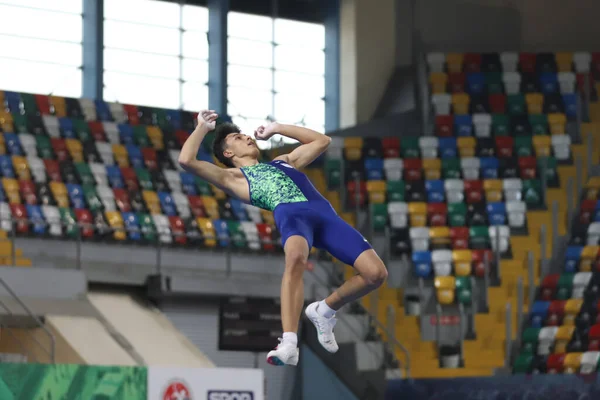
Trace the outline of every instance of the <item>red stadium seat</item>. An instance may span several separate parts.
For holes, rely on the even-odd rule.
[[[465,198],[467,203],[470,204],[478,203],[483,201],[484,197],[483,182],[480,180],[465,180],[464,183]]]
[[[183,130],[178,130],[175,132],[175,136],[179,144],[179,146],[183,146],[183,145],[189,136],[189,134],[187,131]]]
[[[464,70],[467,72],[480,72],[481,70],[481,64],[482,58],[481,53],[466,53],[463,60]]]
[[[558,326],[562,325],[562,321],[564,316],[565,311],[565,307],[566,301],[562,300],[555,300],[551,302],[548,311],[548,316],[545,326]]]
[[[450,236],[452,244],[452,248],[455,250],[468,249],[469,247],[469,227],[451,227],[450,230]]]
[[[537,165],[537,161],[536,157],[531,156],[529,157],[519,157],[518,162],[519,167],[520,171],[520,175],[521,179],[534,179],[536,176]]]
[[[273,241],[272,229],[270,225],[263,223],[256,224],[258,232],[259,237],[261,241],[263,249],[269,251],[275,251],[275,245]]]
[[[427,206],[427,210],[429,222],[430,226],[447,226],[447,207],[446,203],[429,203]]]
[[[88,124],[91,133],[93,137],[96,142],[107,142],[104,130],[104,127],[101,121],[89,121]]]
[[[65,140],[61,138],[51,138],[51,144],[54,152],[56,156],[59,161],[66,161],[70,160],[70,155],[67,148]]]
[[[58,162],[55,160],[45,159],[43,160],[45,167],[46,173],[48,177],[51,181],[61,182],[63,181],[62,176],[60,170],[60,166]]]
[[[558,283],[560,276],[559,274],[550,274],[545,277],[542,282],[540,296],[543,301],[549,301],[553,300],[557,289]]]
[[[349,205],[354,208],[357,205],[361,206],[365,205],[367,195],[366,190],[366,186],[367,186],[365,181],[360,181],[358,189],[359,190],[358,197],[358,204],[357,199],[356,191],[357,189],[355,181],[351,181],[347,183],[347,189]]]
[[[423,179],[422,174],[422,159],[418,158],[411,158],[409,159],[404,159],[403,170],[404,175],[404,179],[410,181],[419,181]]]
[[[495,138],[496,148],[496,153],[499,158],[508,158],[512,157],[513,153],[514,145],[514,138],[507,136],[500,136]]]
[[[556,354],[550,354],[547,359],[546,365],[547,371],[547,373],[558,373],[562,372],[563,368],[564,361],[566,354],[564,353],[560,353]]]
[[[123,180],[129,191],[139,191],[139,183],[134,169],[130,167],[122,167],[121,169],[120,167],[122,178],[123,176]]]
[[[153,148],[147,148],[149,147],[141,149],[142,153],[142,154],[146,168],[149,170],[154,170],[158,169],[158,160],[156,150]]]
[[[169,222],[171,229],[172,234],[175,242],[179,244],[184,245],[187,243],[187,239],[184,222],[182,220],[179,216],[169,216]]]
[[[387,137],[382,139],[382,144],[384,151],[384,158],[398,158],[400,153],[400,142],[399,138],[395,137]]]
[[[26,204],[37,205],[38,201],[36,193],[36,187],[34,182],[27,180],[19,180],[19,191],[21,196]]]
[[[502,94],[493,94],[489,96],[489,102],[490,108],[492,113],[503,114],[507,113],[506,112],[506,95]]]
[[[36,103],[38,109],[42,115],[49,115],[51,114],[49,97],[45,95],[35,95],[35,99]]]
[[[206,217],[206,213],[200,196],[192,195],[188,195],[188,199],[190,207],[190,209],[195,218],[204,218]]]
[[[594,218],[596,207],[598,200],[586,199],[581,201],[579,217],[579,222],[586,225],[591,223],[593,216]]]
[[[132,209],[130,200],[129,195],[125,189],[118,188],[113,189],[114,199],[117,205],[118,209],[122,212],[131,212]]]
[[[461,93],[465,92],[465,86],[466,78],[464,73],[460,72],[456,72],[454,73],[450,73],[448,77],[450,88],[450,92],[453,93]]]
[[[16,229],[17,233],[23,234],[27,234],[29,231],[29,223],[25,206],[22,204],[10,204],[10,207],[13,218],[16,220]]]
[[[128,105],[124,104],[123,106],[123,110],[124,110],[127,116],[128,120],[131,125],[139,125],[140,121],[139,120],[139,113],[136,105]]]
[[[440,137],[449,137],[453,136],[453,117],[450,115],[440,115],[435,118],[436,131],[436,135]]]
[[[94,237],[94,220],[92,215],[90,211],[86,209],[76,209],[75,212],[76,218],[79,224],[81,224],[81,233],[82,237],[86,238],[90,238]]]
[[[472,268],[475,273],[476,277],[485,277],[486,265],[487,262],[490,266],[494,260],[492,251],[488,249],[478,249],[472,251]]]
[[[519,66],[522,73],[535,73],[536,55],[537,54],[531,53],[520,53],[519,58]]]

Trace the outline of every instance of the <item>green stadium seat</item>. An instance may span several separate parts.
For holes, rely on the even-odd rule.
[[[79,233],[79,229],[75,215],[74,211],[72,209],[61,207],[59,210],[62,224],[66,227],[65,232],[66,235],[71,238],[76,238]]]
[[[23,93],[21,93],[21,100],[23,104],[25,114],[28,115],[37,115],[38,113],[38,109],[37,104],[35,98],[33,94]]]
[[[73,119],[73,126],[76,133],[81,142],[84,143],[91,139],[92,139],[91,131],[89,126],[86,121],[78,119]]]
[[[529,122],[531,126],[533,135],[548,135],[548,122],[546,114],[535,114],[533,115],[529,115]]]
[[[523,180],[523,198],[528,207],[538,207],[543,205],[543,201],[542,186],[541,181],[537,179],[530,180]]]
[[[133,127],[133,131],[134,139],[138,146],[141,147],[151,147],[151,144],[147,133],[146,126],[140,125]]]
[[[508,114],[515,115],[526,114],[527,110],[524,95],[519,93],[520,94],[512,94],[507,96]]]
[[[340,170],[341,172],[341,160],[335,159],[327,158],[325,164],[325,171],[327,183],[329,189],[335,189],[340,187],[341,181]]]
[[[102,211],[103,207],[102,203],[96,191],[94,184],[82,184],[82,190],[89,210],[93,212],[98,211]]]
[[[138,179],[140,185],[143,190],[149,190],[153,191],[154,190],[154,186],[152,181],[151,176],[148,170],[143,168],[135,168],[134,170]]]
[[[518,374],[526,374],[529,370],[533,361],[533,354],[527,353],[521,353],[517,358],[514,363],[513,368],[513,373]]]
[[[456,294],[458,302],[467,305],[471,303],[472,299],[472,291],[470,277],[464,276],[456,277]]]
[[[516,155],[520,157],[527,157],[533,155],[532,136],[526,135],[520,135],[515,138],[515,143]]]
[[[558,163],[555,157],[547,157],[543,158],[538,158],[537,161],[538,171],[541,173],[543,170],[544,161],[546,165],[546,181],[548,184],[557,182],[558,177],[557,166],[558,168]]]
[[[522,351],[527,353],[534,354],[536,353],[539,334],[542,328],[529,327],[524,330],[522,337]]]
[[[507,115],[503,114],[492,114],[492,131],[495,136],[508,136],[510,132],[510,128],[509,119]]]
[[[31,131],[30,130],[27,123],[27,118],[25,115],[21,114],[14,113],[12,114],[15,133],[28,133]]]
[[[82,185],[95,185],[96,183],[91,170],[89,164],[81,162],[77,163],[75,163],[75,167],[80,181]]]
[[[234,246],[238,248],[247,248],[247,243],[246,238],[240,222],[238,221],[227,221],[227,225],[229,233],[229,236]]]
[[[40,158],[45,159],[54,159],[54,153],[52,149],[50,138],[47,136],[36,135],[35,137],[36,141],[36,145],[38,152]]]
[[[503,93],[503,86],[501,72],[487,72],[485,75],[487,90],[489,94],[499,94]]]
[[[149,214],[143,213],[137,213],[137,217],[140,228],[144,239],[150,242],[156,242],[157,238],[156,231],[152,218]]]
[[[456,158],[442,158],[442,175],[443,179],[461,179],[461,170],[460,159]]]
[[[475,249],[486,249],[490,248],[490,242],[488,226],[473,226],[469,228],[470,244],[470,248]]]
[[[378,204],[371,204],[372,225],[373,229],[377,232],[383,232],[387,224],[387,214],[388,216],[387,208],[387,204],[383,203]]]
[[[556,299],[561,300],[566,300],[570,298],[572,293],[574,274],[572,273],[563,273],[560,277],[558,282],[558,286],[556,294]]]
[[[448,222],[450,227],[458,227],[465,226],[466,224],[467,211],[467,207],[465,203],[449,203],[448,206]]]
[[[212,190],[209,183],[196,176],[194,178],[196,186],[200,195],[212,196],[213,194]]]
[[[388,202],[401,202],[405,201],[405,181],[387,181],[386,184],[387,198]]]
[[[170,129],[170,125],[167,114],[165,110],[160,108],[156,108],[155,110],[154,108],[154,114],[156,119],[156,123],[162,130],[169,129]]]
[[[400,144],[401,156],[403,158],[419,158],[420,156],[419,137],[411,136],[401,138],[401,146]]]

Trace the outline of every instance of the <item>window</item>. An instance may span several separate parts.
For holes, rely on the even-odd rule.
[[[208,13],[207,8],[160,1],[138,0],[105,0],[104,53],[104,100],[175,109],[180,108],[196,111],[208,105]]]
[[[230,12],[228,18],[228,108],[234,122],[247,132],[251,132],[259,125],[274,119],[284,123],[300,124],[324,132],[325,92],[324,78],[325,60],[324,48],[325,40],[324,25]]]
[[[0,25],[0,41],[2,48],[0,55],[0,89],[7,90],[75,97],[80,97],[82,90],[82,0],[47,1],[43,0],[1,0],[0,5],[0,14],[2,18]]]

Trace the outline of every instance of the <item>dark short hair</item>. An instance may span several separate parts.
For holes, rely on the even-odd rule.
[[[236,125],[232,123],[226,122],[228,123],[223,123],[217,126],[215,131],[215,135],[213,143],[213,153],[217,160],[226,166],[232,168],[234,167],[232,160],[224,155],[223,153],[226,147],[226,141],[227,136],[233,133],[241,133],[240,128]]]

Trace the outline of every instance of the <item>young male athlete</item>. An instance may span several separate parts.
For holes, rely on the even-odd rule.
[[[222,124],[217,128],[213,146],[214,156],[229,168],[223,169],[211,163],[197,160],[196,156],[206,134],[215,129],[217,114],[212,110],[203,110],[198,117],[198,125],[184,145],[180,153],[179,162],[184,169],[199,176],[233,196],[253,205],[273,212],[277,227],[281,235],[285,256],[285,267],[281,288],[281,315],[284,334],[276,349],[268,353],[267,360],[272,365],[296,365],[298,361],[297,332],[304,300],[303,289],[303,275],[312,246],[327,250],[334,257],[355,268],[358,273],[347,281],[326,299],[306,306],[305,314],[317,329],[319,341],[327,351],[334,353],[339,349],[332,331],[336,322],[335,313],[340,307],[363,296],[379,287],[387,278],[387,271],[382,261],[369,244],[358,232],[337,215],[330,203],[317,191],[306,176],[299,171],[326,150],[331,140],[326,136],[306,128],[275,123],[259,127],[253,135],[259,140],[266,140],[276,133],[299,141],[301,145],[288,154],[280,156],[268,163],[258,162],[259,150],[251,136],[244,135],[236,125],[229,123]]]

